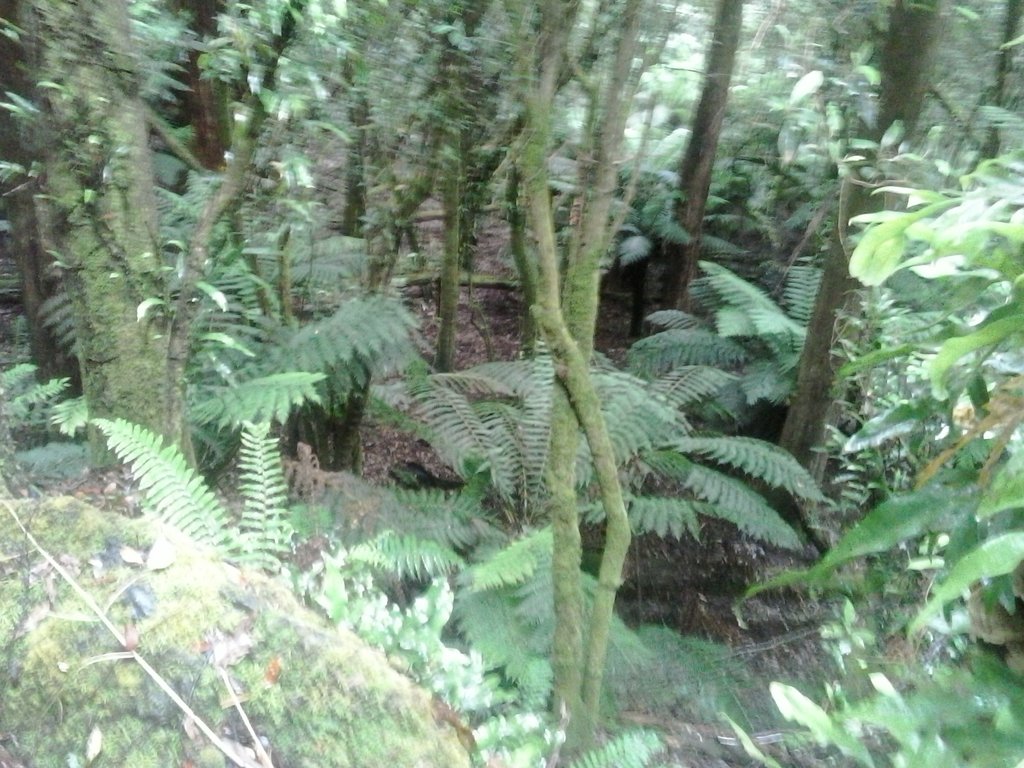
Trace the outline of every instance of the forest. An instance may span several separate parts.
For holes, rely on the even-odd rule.
[[[813,766],[1005,768],[1024,760],[1024,0],[0,0],[0,768],[162,767],[803,768]]]

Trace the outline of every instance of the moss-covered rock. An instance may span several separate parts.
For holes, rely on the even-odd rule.
[[[454,731],[435,720],[431,697],[390,667],[384,657],[351,634],[333,629],[302,607],[287,588],[259,574],[239,571],[177,534],[151,522],[126,519],[68,498],[41,501],[0,502],[0,638],[4,655],[0,670],[0,725],[15,737],[19,756],[36,768],[69,764],[68,755],[75,755],[84,766],[89,736],[96,728],[102,735],[102,751],[95,765],[163,768],[180,765],[225,766],[224,757],[197,730],[186,715],[128,653],[18,527],[13,510],[37,540],[103,608],[115,627],[138,638],[137,651],[226,743],[248,744],[252,741],[223,678],[229,677],[246,716],[279,768],[467,766],[470,762]],[[158,571],[133,562],[162,537],[170,544],[174,562]]]

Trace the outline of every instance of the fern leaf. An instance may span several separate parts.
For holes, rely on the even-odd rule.
[[[326,378],[325,374],[290,371],[266,376],[242,382],[232,386],[211,389],[202,401],[192,408],[192,417],[198,424],[214,424],[221,428],[238,426],[246,422],[275,422],[283,423],[294,409],[308,402],[320,403],[320,398],[315,385]]]
[[[349,557],[355,560],[367,563],[380,570],[400,578],[424,579],[453,573],[462,567],[463,561],[454,551],[436,542],[421,540],[411,536],[401,536],[393,531],[385,531],[373,539],[356,546],[349,551]]]
[[[717,368],[706,366],[680,366],[651,382],[650,388],[664,397],[676,408],[684,408],[694,405],[714,396],[726,385],[735,380],[735,376]]]
[[[821,282],[822,270],[814,266],[798,264],[790,268],[784,289],[782,302],[788,315],[801,325],[805,327],[809,324],[813,308]]]
[[[703,321],[691,314],[677,310],[658,310],[648,315],[645,319],[652,327],[664,330],[688,330],[705,327]]]
[[[239,490],[244,500],[244,507],[239,526],[239,534],[233,544],[234,554],[238,559],[268,568],[279,566],[279,557],[290,549],[292,532],[288,517],[288,490],[280,458],[277,439],[269,435],[269,422],[254,424],[246,422],[243,429],[238,465],[240,472]]]
[[[69,436],[74,436],[80,430],[85,428],[89,422],[89,415],[87,402],[84,396],[80,396],[63,401],[54,405],[51,410],[50,423],[58,428],[60,433]]]
[[[699,539],[700,529],[698,521],[698,514],[708,514],[707,506],[702,504],[683,499],[663,497],[639,496],[630,499],[628,513],[633,531],[638,534],[651,532],[664,539],[669,535],[680,540],[686,532],[696,539]]]
[[[485,561],[469,568],[466,573],[470,586],[470,591],[475,592],[522,584],[531,578],[537,570],[550,556],[553,540],[550,528],[541,528],[521,537]]]
[[[616,737],[602,746],[588,752],[570,764],[570,768],[649,768],[652,759],[662,752],[664,748],[660,738],[655,732],[643,730],[628,731]]]
[[[705,281],[725,305],[715,315],[720,336],[749,336],[758,335],[767,336],[781,334],[804,338],[805,326],[794,321],[761,289],[722,266],[711,262],[701,261],[700,265],[706,276]]]
[[[748,355],[745,349],[733,339],[725,338],[704,329],[670,329],[640,340],[631,347],[628,354],[629,369],[643,377],[659,376],[679,366],[692,365],[703,365],[730,368],[740,365],[747,360]]]
[[[710,503],[704,510],[710,514],[733,523],[743,532],[753,537],[782,548],[797,549],[801,544],[799,538],[793,530],[763,498],[744,483],[707,467],[693,464],[683,484],[690,492]]]
[[[96,419],[92,422],[106,437],[109,448],[128,465],[143,494],[145,502],[162,520],[176,527],[197,541],[217,547],[223,551],[227,548],[227,513],[200,476],[191,468],[178,448],[172,444],[164,445],[163,439],[144,428],[121,419],[113,420]]]
[[[687,455],[696,454],[735,468],[770,485],[784,489],[797,496],[813,501],[824,501],[823,497],[809,473],[787,452],[774,444],[752,438],[730,436],[726,437],[686,437],[673,441],[672,447]]]

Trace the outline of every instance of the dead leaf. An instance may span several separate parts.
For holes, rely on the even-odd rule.
[[[149,551],[146,561],[146,567],[152,571],[162,570],[171,566],[176,561],[176,551],[173,545],[166,538],[160,537],[154,542]]]
[[[224,635],[218,632],[211,637],[207,637],[211,664],[217,668],[226,668],[236,664],[248,655],[254,645],[254,641],[250,633],[245,628],[237,630],[233,635]]]
[[[33,608],[15,631],[14,637],[19,638],[31,632],[41,624],[44,619],[50,614],[50,603],[42,603]]]
[[[276,684],[280,675],[282,667],[281,661],[279,656],[274,656],[268,663],[264,675],[264,680],[268,685],[272,685]]]
[[[145,562],[145,558],[142,552],[134,548],[126,546],[122,546],[119,551],[120,557],[124,563],[132,565],[143,565]]]
[[[103,735],[98,726],[94,726],[88,738],[86,749],[86,758],[87,764],[92,764],[102,751]]]

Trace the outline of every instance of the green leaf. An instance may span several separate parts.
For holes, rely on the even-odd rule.
[[[1024,507],[1024,451],[1018,451],[1011,456],[1009,460],[1002,468],[982,497],[977,513],[980,518],[986,518],[1006,510]]]
[[[862,236],[850,259],[850,274],[868,286],[878,286],[898,269],[907,244],[907,229],[916,222],[938,214],[955,204],[957,200],[942,200],[925,206],[913,212],[894,214],[887,212],[853,218],[854,222],[874,222]]]
[[[788,720],[795,721],[808,728],[817,741],[823,745],[832,744],[839,748],[842,753],[855,759],[863,765],[871,767],[874,763],[866,747],[854,737],[840,728],[828,713],[795,688],[774,681],[770,686],[770,692],[781,714]]]
[[[979,349],[995,345],[1011,337],[1024,331],[1024,307],[1014,304],[1001,308],[1002,311],[993,312],[974,333],[946,340],[928,366],[934,396],[941,401],[949,395],[943,381],[950,369],[963,357]]]
[[[856,558],[888,550],[905,540],[940,528],[950,516],[968,514],[974,505],[973,493],[958,492],[946,486],[932,485],[922,490],[894,497],[877,506],[862,520],[851,528],[823,559],[809,569],[786,571],[762,584],[753,587],[747,592],[748,597],[765,590],[786,586],[796,583],[820,581],[840,565]]]
[[[824,81],[824,76],[821,70],[814,70],[807,73],[800,78],[792,90],[789,101],[790,105],[794,105],[805,98],[817,92],[821,87]]]
[[[986,541],[970,552],[957,562],[945,580],[934,591],[932,597],[911,624],[908,631],[912,633],[919,631],[935,613],[939,612],[944,605],[959,597],[976,582],[1011,573],[1024,559],[1024,532],[1014,532],[995,537]]]

